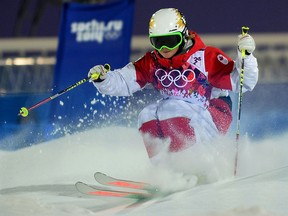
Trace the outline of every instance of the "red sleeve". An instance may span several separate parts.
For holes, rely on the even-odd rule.
[[[147,52],[145,55],[136,61],[135,60],[134,64],[136,71],[136,80],[141,87],[144,87],[147,83],[151,83],[153,78],[153,73],[154,65],[152,57],[150,52]]]
[[[208,73],[208,80],[211,85],[217,88],[232,90],[232,86],[230,77],[230,73],[231,73],[234,67],[234,61],[229,57],[221,50],[217,48],[213,47],[207,47],[205,50],[205,66],[206,70]]]

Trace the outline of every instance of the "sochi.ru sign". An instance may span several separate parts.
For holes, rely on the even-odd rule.
[[[75,41],[80,42],[90,42],[95,41],[99,43],[102,43],[104,39],[107,40],[115,40],[119,38],[121,36],[123,27],[123,21],[121,20],[112,20],[107,22],[103,21],[99,21],[94,19],[93,20],[86,22],[72,22],[71,25],[71,33],[76,35]]]

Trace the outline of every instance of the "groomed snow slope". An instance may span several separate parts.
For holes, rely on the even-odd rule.
[[[121,215],[146,216],[153,215],[206,216],[281,216],[288,215],[287,201],[288,197],[288,156],[287,135],[264,140],[257,142],[242,140],[239,151],[239,167],[237,179],[232,178],[234,141],[227,139],[220,140],[210,145],[192,147],[190,151],[177,154],[172,157],[163,155],[168,161],[167,165],[152,166],[147,156],[140,136],[135,128],[110,127],[101,129],[94,129],[12,152],[0,152],[0,215],[7,216],[55,216]],[[140,204],[133,204],[134,200],[84,196],[75,190],[74,183],[79,180],[92,184],[96,184],[93,175],[95,171],[100,171],[118,178],[130,179],[149,182],[159,185],[164,190],[177,190],[191,187],[193,183],[187,183],[186,178],[182,174],[171,170],[181,167],[185,170],[193,169],[197,174],[210,183],[194,187],[171,195],[167,197],[153,200]]]

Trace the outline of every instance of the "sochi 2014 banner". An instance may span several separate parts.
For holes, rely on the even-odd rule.
[[[95,65],[109,63],[112,69],[122,67],[129,62],[133,20],[134,4],[134,0],[118,0],[110,3],[102,4],[63,3],[62,18],[57,55],[57,61],[55,69],[54,82],[53,90],[55,94],[82,79],[86,77],[89,69]],[[103,97],[98,94],[96,89],[92,84],[88,82],[77,87],[58,98],[52,101],[51,116],[52,122],[69,123],[73,122],[75,124],[81,123],[87,116],[95,114],[101,108],[98,97]]]

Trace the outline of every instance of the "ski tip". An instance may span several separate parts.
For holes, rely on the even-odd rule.
[[[130,188],[140,190],[145,190],[149,192],[150,193],[158,193],[159,191],[158,187],[155,186],[150,184],[150,183],[141,182],[128,180],[115,178],[100,172],[96,172],[95,174],[94,172],[94,177],[97,182],[103,185],[116,186],[114,187]]]
[[[96,172],[95,171],[94,176],[107,176],[107,175],[101,172]]]

